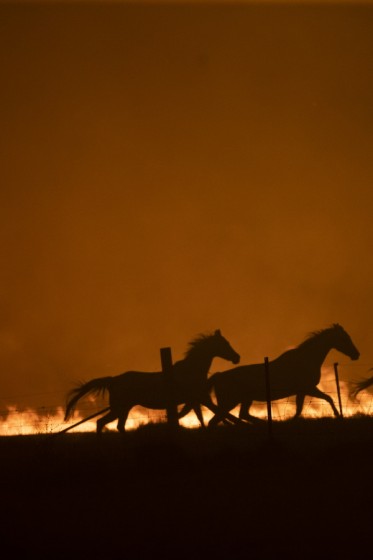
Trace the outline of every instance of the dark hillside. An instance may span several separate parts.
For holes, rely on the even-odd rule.
[[[173,438],[164,425],[150,425],[124,436],[109,431],[99,438],[94,434],[66,434],[59,436],[22,436],[1,438],[2,544],[8,546],[12,557],[89,558],[252,558],[360,558],[365,548],[368,555],[372,548],[373,417],[356,417],[339,421],[329,418],[274,423],[273,440],[269,441],[266,422],[246,427],[223,427],[210,431],[183,429]]]

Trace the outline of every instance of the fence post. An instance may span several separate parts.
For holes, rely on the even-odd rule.
[[[162,365],[162,371],[164,375],[165,379],[166,390],[167,400],[167,415],[168,425],[173,428],[177,428],[179,426],[178,419],[177,405],[175,399],[175,391],[173,373],[173,367],[171,349],[170,347],[160,348],[161,363]]]
[[[272,439],[273,435],[272,430],[272,417],[271,402],[270,383],[269,368],[269,364],[268,357],[264,357],[265,373],[266,394],[267,406],[267,410],[268,430],[268,434],[270,439]]]
[[[334,363],[334,369],[336,382],[338,398],[340,412],[341,418],[343,418],[343,414],[341,397],[340,390],[339,380],[338,369],[338,362]]]

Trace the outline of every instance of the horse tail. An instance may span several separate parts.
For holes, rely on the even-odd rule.
[[[84,396],[91,394],[97,395],[104,394],[106,390],[109,390],[110,384],[113,377],[103,377],[94,379],[86,383],[80,383],[77,387],[73,389],[68,393],[66,409],[65,416],[64,420],[67,421],[72,415],[74,411],[78,401]]]
[[[357,395],[363,390],[367,389],[369,387],[373,384],[373,376],[371,376],[371,377],[358,382],[353,383],[353,388],[350,392],[350,395],[352,399],[356,399]]]

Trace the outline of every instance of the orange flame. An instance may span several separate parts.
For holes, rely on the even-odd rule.
[[[49,414],[46,409],[41,414],[30,408],[20,411],[14,406],[8,406],[6,418],[0,420],[0,436],[40,434],[57,433],[83,420],[85,416],[77,415],[68,423],[64,422],[64,410],[61,406]],[[340,393],[343,416],[348,417],[358,414],[370,415],[373,411],[373,394],[367,391],[360,391],[357,401],[352,401],[349,397],[349,383],[340,380]],[[150,422],[166,422],[166,411],[153,411],[136,407],[131,412],[126,424],[126,430],[133,430]],[[334,414],[329,404],[325,401],[315,398],[306,398],[302,414],[306,418],[330,417]],[[295,412],[295,397],[272,402],[272,418],[279,421],[291,418]],[[339,403],[334,372],[332,367],[325,367],[323,371],[323,375],[319,387],[322,391],[331,395],[338,410]],[[94,432],[96,428],[96,417],[70,429],[70,433],[77,432]],[[262,419],[267,419],[267,403],[254,403],[250,409],[250,413]],[[180,425],[189,428],[198,428],[200,424],[194,412],[190,413],[179,421]],[[204,420],[207,424],[213,413],[207,409],[203,409]],[[116,430],[116,421],[106,427],[110,430]],[[231,412],[238,417],[239,407]],[[93,413],[96,409],[90,409],[86,417]],[[95,401],[90,401],[90,406],[95,405]]]

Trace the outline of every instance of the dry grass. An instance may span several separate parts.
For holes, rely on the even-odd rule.
[[[273,423],[273,439],[269,440],[267,423],[244,427],[222,427],[214,430],[180,429],[177,434],[171,433],[165,425],[149,425],[123,436],[110,432],[98,437],[94,433],[5,437],[0,439],[3,518],[1,526],[15,556],[39,552],[41,556],[99,558],[146,558],[156,555],[166,558],[293,558],[359,557],[365,547],[371,547],[373,417],[357,416],[343,420],[325,419],[279,422]]]

